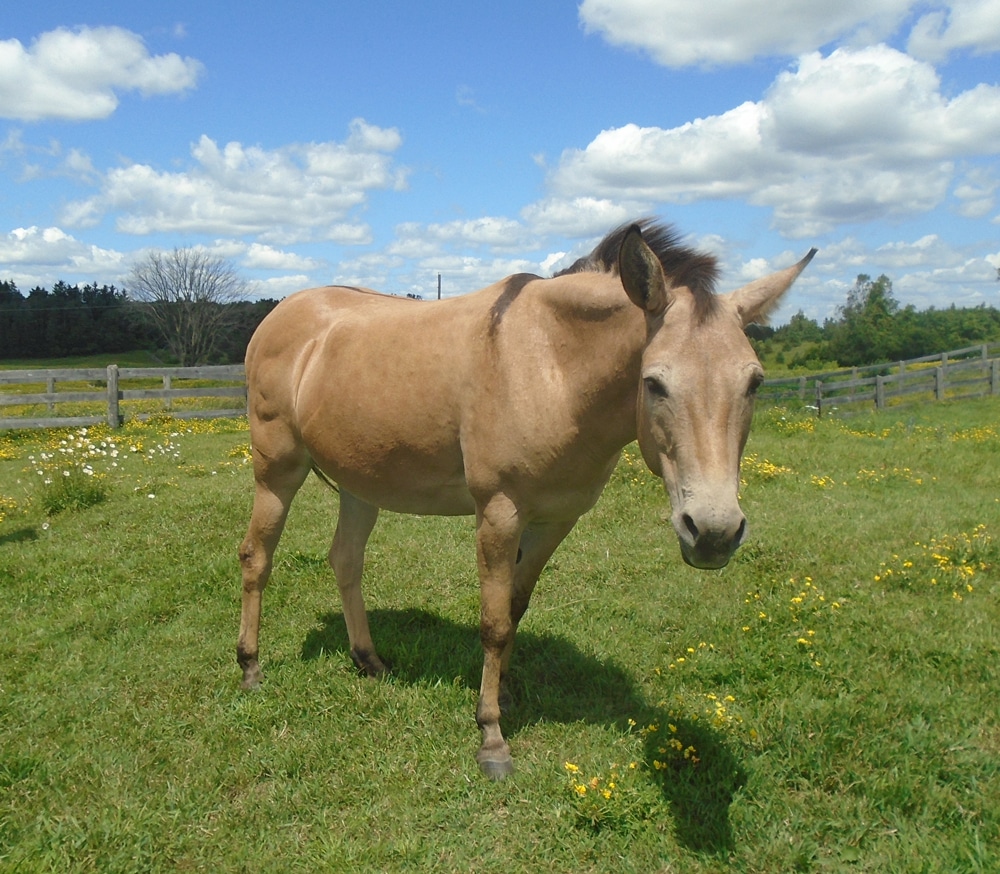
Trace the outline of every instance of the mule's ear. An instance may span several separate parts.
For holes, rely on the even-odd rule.
[[[735,304],[744,327],[752,323],[764,324],[769,314],[774,310],[783,296],[816,254],[817,249],[813,248],[801,261],[791,267],[754,281],[738,289],[726,296]]]
[[[659,315],[664,312],[669,302],[669,291],[660,261],[642,238],[640,227],[633,224],[625,234],[619,252],[618,265],[620,278],[627,295],[634,304],[651,315]]]

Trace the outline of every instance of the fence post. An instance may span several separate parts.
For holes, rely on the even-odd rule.
[[[944,389],[945,385],[944,376],[944,368],[940,366],[935,368],[935,398],[938,402],[944,399]]]
[[[1000,394],[1000,358],[992,359],[991,374],[991,385],[990,392],[992,395],[996,395]]]
[[[163,378],[163,388],[166,390],[172,390],[172,379],[169,374],[165,374]],[[164,408],[168,410],[172,410],[172,398],[168,395],[164,400]]]
[[[117,365],[112,364],[107,367],[107,394],[108,404],[107,421],[109,426],[113,429],[119,428],[121,424],[119,410],[119,373]]]
[[[822,389],[823,383],[819,380],[815,380],[815,396],[817,413],[817,417],[820,418],[822,414]]]
[[[984,361],[988,360],[988,344],[984,343],[981,348],[981,357]]]
[[[885,389],[884,382],[885,378],[881,375],[876,375],[875,392],[875,401],[876,409],[880,411],[885,408]]]
[[[804,402],[806,395],[806,387],[807,381],[805,376],[799,377],[799,399]]]
[[[46,380],[46,392],[51,395],[55,393],[55,379],[49,375]],[[49,412],[54,412],[55,406],[54,401],[50,399],[47,408]]]

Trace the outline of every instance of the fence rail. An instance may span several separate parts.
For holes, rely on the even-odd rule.
[[[759,396],[764,403],[779,403],[794,399],[814,408],[818,415],[833,410],[859,410],[866,404],[879,410],[918,402],[1000,395],[1000,342],[974,346],[889,364],[871,365],[804,376],[764,380]]]
[[[21,429],[87,426],[105,422],[115,429],[122,424],[126,413],[133,418],[144,419],[165,412],[177,418],[222,418],[246,414],[247,393],[243,365],[184,367],[134,368],[111,365],[106,368],[71,368],[0,371],[0,410],[15,408],[22,414],[0,417],[0,429]],[[73,415],[55,415],[68,405],[84,408]],[[16,386],[17,390],[2,390],[8,386]],[[45,407],[45,414],[39,414],[41,405]]]
[[[111,365],[106,368],[76,368],[0,370],[0,410],[16,408],[19,415],[0,416],[0,430],[84,426],[106,422],[115,429],[128,417],[143,419],[165,412],[177,418],[216,418],[241,416],[246,413],[247,394],[244,365],[140,368]],[[834,409],[860,409],[866,405],[877,409],[927,401],[1000,395],[1000,343],[978,345],[899,362],[851,368],[805,376],[765,380],[759,393],[762,403],[782,403],[793,399],[814,408],[819,416]],[[76,415],[57,415],[57,406],[81,406]],[[17,386],[17,390],[3,390],[8,386]],[[45,414],[37,414],[43,405]]]

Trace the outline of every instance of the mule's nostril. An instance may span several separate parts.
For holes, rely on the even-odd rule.
[[[742,519],[738,528],[733,542],[738,546],[743,542],[746,534],[746,518]]]
[[[685,512],[682,516],[683,524],[694,540],[697,540],[699,534],[699,530],[692,517]]]

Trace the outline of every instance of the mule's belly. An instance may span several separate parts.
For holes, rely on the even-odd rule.
[[[307,426],[301,431],[305,444],[316,466],[342,488],[368,503],[390,511],[423,515],[467,515],[475,512],[475,505],[466,481],[462,453],[457,441],[447,439],[448,435],[421,433],[422,440],[396,427],[386,418],[369,422],[363,430],[341,420],[337,426],[325,418],[325,426]]]
[[[339,486],[365,502],[389,511],[417,515],[434,515],[453,516],[475,514],[475,504],[464,479],[429,477],[425,471],[422,475],[396,476],[368,469],[359,470],[314,458],[319,468]]]

